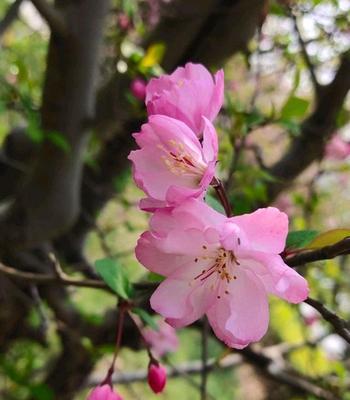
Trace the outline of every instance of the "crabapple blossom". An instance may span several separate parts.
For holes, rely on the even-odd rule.
[[[149,270],[167,277],[158,287],[151,297],[151,307],[164,317],[169,324],[176,328],[188,325],[206,314],[216,336],[232,348],[244,348],[250,343],[260,340],[266,332],[269,318],[268,301],[268,294],[273,294],[292,303],[299,303],[308,296],[308,285],[305,279],[285,264],[279,254],[283,251],[288,230],[288,220],[287,215],[272,207],[259,209],[252,213],[228,218],[212,209],[202,201],[190,198],[174,208],[160,209],[155,212],[150,221],[150,230],[142,234],[136,248],[136,257]]]
[[[345,141],[346,140],[342,139],[340,135],[336,134],[332,138],[328,143],[326,147],[325,154],[327,158],[335,160],[343,160],[350,156],[350,143]]]
[[[166,206],[178,204],[190,197],[201,197],[210,184],[214,175],[217,158],[218,146],[217,135],[215,129],[209,120],[205,119],[202,144],[193,131],[182,122],[163,115],[154,115],[149,118],[149,122],[142,126],[141,132],[133,134],[140,149],[131,152],[128,157],[133,163],[133,174],[136,184],[148,195],[147,199],[141,200],[140,207],[145,210],[150,211]]]
[[[201,138],[205,125],[203,116],[212,122],[217,115],[223,103],[224,93],[224,74],[222,70],[218,71],[213,78],[209,72],[203,65],[188,63],[183,67],[179,67],[171,74],[151,79],[146,89],[146,102],[147,110],[149,115],[157,114],[166,115],[182,121],[186,124]]]
[[[179,341],[175,329],[163,320],[158,323],[158,330],[153,329],[149,327],[143,329],[142,334],[145,340],[151,348],[153,353],[158,357],[161,357],[167,353],[176,351],[179,345]]]
[[[162,392],[164,389],[166,384],[167,374],[166,370],[163,366],[158,363],[151,362],[149,366],[148,373],[148,381],[149,385],[153,391],[153,392],[157,394]]]
[[[91,391],[87,399],[88,400],[123,400],[121,396],[117,393],[113,391],[112,387],[108,384],[105,384],[101,386],[98,386]]]

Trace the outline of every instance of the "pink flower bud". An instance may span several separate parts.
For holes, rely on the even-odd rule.
[[[143,79],[139,78],[135,78],[131,83],[130,89],[133,95],[138,99],[142,101],[145,99],[146,93],[146,83]]]
[[[129,16],[124,13],[119,13],[117,17],[118,26],[121,30],[126,31],[131,27],[131,22]]]
[[[123,400],[121,396],[118,393],[114,392],[111,386],[107,384],[105,384],[101,386],[98,386],[91,391],[87,399],[88,400]]]
[[[148,374],[148,381],[149,385],[153,391],[153,392],[157,394],[162,392],[166,384],[166,369],[162,366],[159,364],[151,363],[149,367]]]

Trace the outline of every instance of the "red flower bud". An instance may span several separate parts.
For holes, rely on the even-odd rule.
[[[159,364],[151,363],[148,370],[148,381],[149,385],[153,391],[153,392],[157,394],[162,392],[166,384],[166,369],[162,366]]]

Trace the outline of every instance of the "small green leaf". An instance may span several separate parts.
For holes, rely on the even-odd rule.
[[[150,326],[153,330],[158,330],[158,326],[154,319],[149,313],[144,310],[140,308],[134,308],[133,307],[132,312],[140,317],[146,325]]]
[[[335,229],[328,231],[321,234],[314,238],[307,246],[308,249],[315,249],[333,245],[338,242],[348,237],[350,237],[350,229]]]
[[[297,249],[306,247],[318,234],[318,232],[314,230],[301,230],[299,231],[295,231],[289,232],[287,237],[286,244],[286,248]]]
[[[291,96],[284,105],[281,111],[281,119],[286,120],[300,120],[305,114],[309,106],[309,101],[296,96]]]
[[[150,272],[147,276],[149,282],[153,282],[155,283],[162,282],[165,278],[163,276],[153,272]]]
[[[225,215],[225,211],[223,207],[219,201],[213,196],[208,193],[207,193],[205,197],[205,202],[212,208],[218,212]]]
[[[133,292],[132,287],[130,282],[124,271],[123,267],[117,260],[109,258],[106,258],[95,261],[95,267],[97,271],[101,277],[105,282],[116,294],[124,299],[131,299]]]

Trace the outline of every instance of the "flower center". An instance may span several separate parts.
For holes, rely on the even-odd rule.
[[[193,176],[197,178],[201,178],[205,172],[206,168],[206,165],[193,157],[185,147],[182,142],[178,142],[174,140],[169,140],[167,148],[164,145],[160,144],[157,147],[162,150],[166,154],[162,154],[161,157],[168,170],[175,175],[179,176],[188,175]]]
[[[197,264],[202,258],[203,260],[212,259],[214,260],[213,264],[207,268],[202,270],[201,273],[194,277],[194,281],[206,282],[208,278],[213,277],[210,279],[214,282],[210,286],[211,291],[215,288],[224,284],[224,293],[229,295],[229,291],[227,290],[227,286],[232,280],[236,280],[235,269],[237,265],[240,265],[233,251],[228,251],[221,247],[220,247],[215,254],[215,256],[205,255],[199,258],[195,258],[194,260]],[[202,247],[206,252],[207,246],[203,245]],[[219,299],[222,297],[218,294],[217,297]]]

